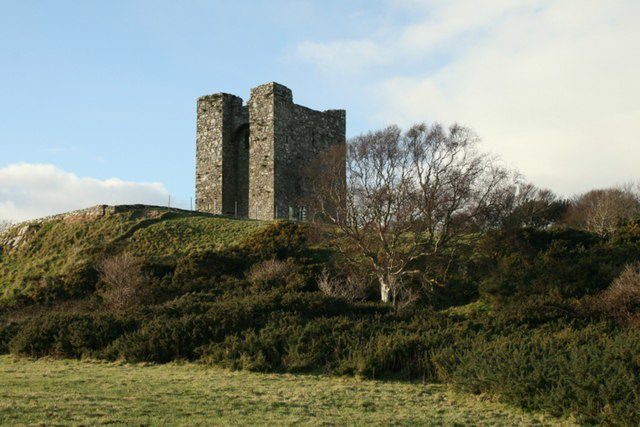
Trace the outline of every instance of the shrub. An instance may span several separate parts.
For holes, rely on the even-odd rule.
[[[14,322],[2,322],[0,325],[0,354],[4,354],[9,352],[9,343],[18,332],[19,331],[19,327],[18,323]]]
[[[640,307],[640,263],[628,265],[623,271],[612,283],[608,288],[592,298],[588,299],[588,305],[594,310],[602,312],[619,320],[626,321],[635,318]]]
[[[285,261],[281,261],[276,259],[269,259],[252,265],[247,274],[247,279],[255,286],[263,286],[267,288],[280,285],[281,286],[285,285],[289,276],[294,272],[295,268],[292,258]]]
[[[59,276],[54,276],[48,275],[41,277],[35,277],[29,280],[30,284],[26,286],[30,288],[27,297],[27,304],[39,303],[40,304],[51,305],[64,300],[79,298],[86,296],[95,291],[97,280],[98,282],[98,274],[95,268],[88,264],[83,264],[71,269],[67,274]]]
[[[241,250],[245,254],[250,258],[265,259],[273,258],[284,259],[297,256],[304,252],[306,248],[307,234],[306,225],[293,222],[283,221],[278,221],[261,232],[253,234],[244,244]]]
[[[151,279],[148,275],[143,272],[140,260],[129,252],[122,253],[105,259],[99,264],[98,269],[101,279],[103,283],[103,287],[100,291],[100,295],[108,306],[116,310],[123,310],[133,306],[136,306],[143,302],[147,302],[151,296],[151,291],[150,287]]]
[[[499,241],[483,248],[483,258],[490,254],[489,248],[494,244],[500,249],[497,255],[492,261],[485,259],[480,261],[485,272],[481,274],[480,293],[500,300],[514,296],[523,296],[556,294],[565,297],[580,297],[595,293],[607,287],[614,278],[618,276],[626,264],[638,260],[640,253],[637,242],[630,239],[605,239],[586,233],[568,230],[564,231],[543,231],[526,230],[498,237]]]
[[[464,389],[475,393],[482,392],[498,395],[507,401],[529,409],[544,410],[556,415],[577,414],[582,421],[619,425],[634,424],[640,417],[640,350],[640,330],[630,329],[614,332],[605,324],[594,324],[580,330],[568,327],[553,331],[542,329],[534,331],[521,331],[489,340],[484,337],[477,338],[469,348],[457,351],[453,348],[438,353],[435,358],[441,378],[453,382]]]
[[[329,296],[343,299],[350,302],[361,301],[367,298],[368,289],[365,280],[352,274],[342,278],[332,277],[327,269],[325,267],[317,277],[317,285],[320,291]]]
[[[346,315],[320,316],[309,320],[299,314],[274,312],[262,328],[246,330],[240,333],[228,336],[222,341],[203,348],[203,357],[206,361],[235,369],[245,369],[262,371],[317,372],[340,374],[354,374],[369,378],[387,377],[391,376],[412,379],[435,380],[435,366],[431,360],[431,352],[450,344],[452,337],[461,331],[438,318],[426,317],[421,321],[409,325],[403,322],[391,323],[391,319],[380,316],[364,316],[354,317]]]
[[[224,282],[223,277],[242,277],[248,266],[248,260],[238,254],[231,252],[212,252],[208,251],[186,255],[178,259],[176,267],[172,277],[171,289],[175,292],[183,293],[188,292],[211,290],[217,287],[222,282]]]
[[[215,335],[215,323],[205,315],[187,315],[177,318],[172,318],[165,316],[157,317],[147,322],[139,329],[123,336],[113,343],[104,353],[111,359],[121,358],[128,361],[137,362],[157,362],[164,363],[178,359],[194,359],[197,348],[211,340]]]
[[[9,342],[9,348],[12,353],[36,357],[48,356],[67,357],[80,357],[86,355],[97,355],[98,351],[104,348],[115,339],[135,327],[135,321],[130,318],[120,317],[109,314],[74,314],[46,313],[29,320],[20,326],[19,330]]]
[[[274,313],[263,328],[257,330],[250,329],[239,334],[228,336],[224,340],[205,349],[203,354],[206,361],[234,369],[246,369],[255,371],[324,372],[334,372],[337,368],[357,345],[354,341],[362,341],[355,331],[354,322],[346,317],[322,317],[307,321],[299,315],[288,313]]]
[[[212,295],[198,297],[194,295],[179,302],[166,304],[157,310],[153,318],[145,323],[137,330],[119,339],[108,352],[110,358],[122,358],[133,361],[143,361],[166,362],[176,359],[193,359],[198,357],[200,348],[246,330],[260,330],[274,314],[292,313],[306,319],[326,315],[335,315],[349,310],[343,302],[315,293],[288,293],[272,292],[209,302],[205,301]]]

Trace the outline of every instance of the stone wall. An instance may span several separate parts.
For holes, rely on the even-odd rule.
[[[249,150],[249,218],[266,220],[274,218],[274,187],[275,183],[274,178],[275,169],[274,164],[275,102],[275,98],[283,95],[280,91],[274,92],[274,84],[265,84],[252,89],[250,98],[248,103],[250,127]]]
[[[345,137],[346,115],[344,110],[331,110],[323,112],[317,111],[291,103],[287,105],[282,105],[282,109],[276,117],[276,127],[279,131],[276,138],[276,210],[279,218],[300,219],[311,214],[306,206],[305,200],[312,196],[310,188],[303,178],[305,169],[311,162],[334,145],[345,144]],[[335,179],[338,177],[327,177],[327,179]]]
[[[341,110],[316,111],[293,103],[292,91],[285,86],[272,82],[253,88],[247,106],[243,106],[241,98],[227,94],[218,94],[201,97],[198,101],[196,180],[196,210],[267,220],[277,218],[297,219],[310,214],[304,207],[303,199],[311,195],[302,177],[305,166],[320,154],[334,144],[345,144],[346,112]]]
[[[218,214],[235,215],[237,208],[239,215],[246,216],[248,201],[248,148],[244,138],[248,133],[248,109],[242,105],[242,99],[233,95],[221,93],[198,98],[197,113],[196,152],[196,210]]]

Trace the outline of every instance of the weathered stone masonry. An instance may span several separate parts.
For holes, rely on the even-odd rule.
[[[199,97],[197,111],[196,161],[196,209],[200,211],[266,220],[277,218],[298,218],[308,214],[302,200],[311,196],[301,174],[306,164],[333,145],[345,143],[346,114],[344,110],[316,111],[293,103],[291,89],[276,83],[268,83],[252,89],[248,104],[244,106],[240,97],[221,93]]]

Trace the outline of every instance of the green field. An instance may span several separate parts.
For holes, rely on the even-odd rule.
[[[82,361],[42,359],[35,361],[0,355],[0,424],[126,424],[179,425],[208,424],[320,424],[329,423],[334,424],[509,425],[571,425],[551,417],[528,413],[476,396],[457,393],[441,385],[427,385],[415,383],[385,382],[310,375],[262,374],[234,371],[194,364],[137,365]]]

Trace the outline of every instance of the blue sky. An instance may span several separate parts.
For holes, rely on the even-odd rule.
[[[224,90],[248,99],[249,88],[275,80],[293,89],[295,102],[317,109],[347,108],[348,137],[393,122],[405,126],[416,121],[460,122],[475,129],[484,140],[485,148],[520,170],[535,183],[565,194],[637,180],[640,161],[638,86],[640,39],[636,26],[640,13],[637,0],[575,2],[567,0],[476,0],[228,1],[94,1],[1,1],[0,13],[0,217],[24,219],[96,202],[161,201],[169,194],[184,207],[193,195],[196,97]]]

